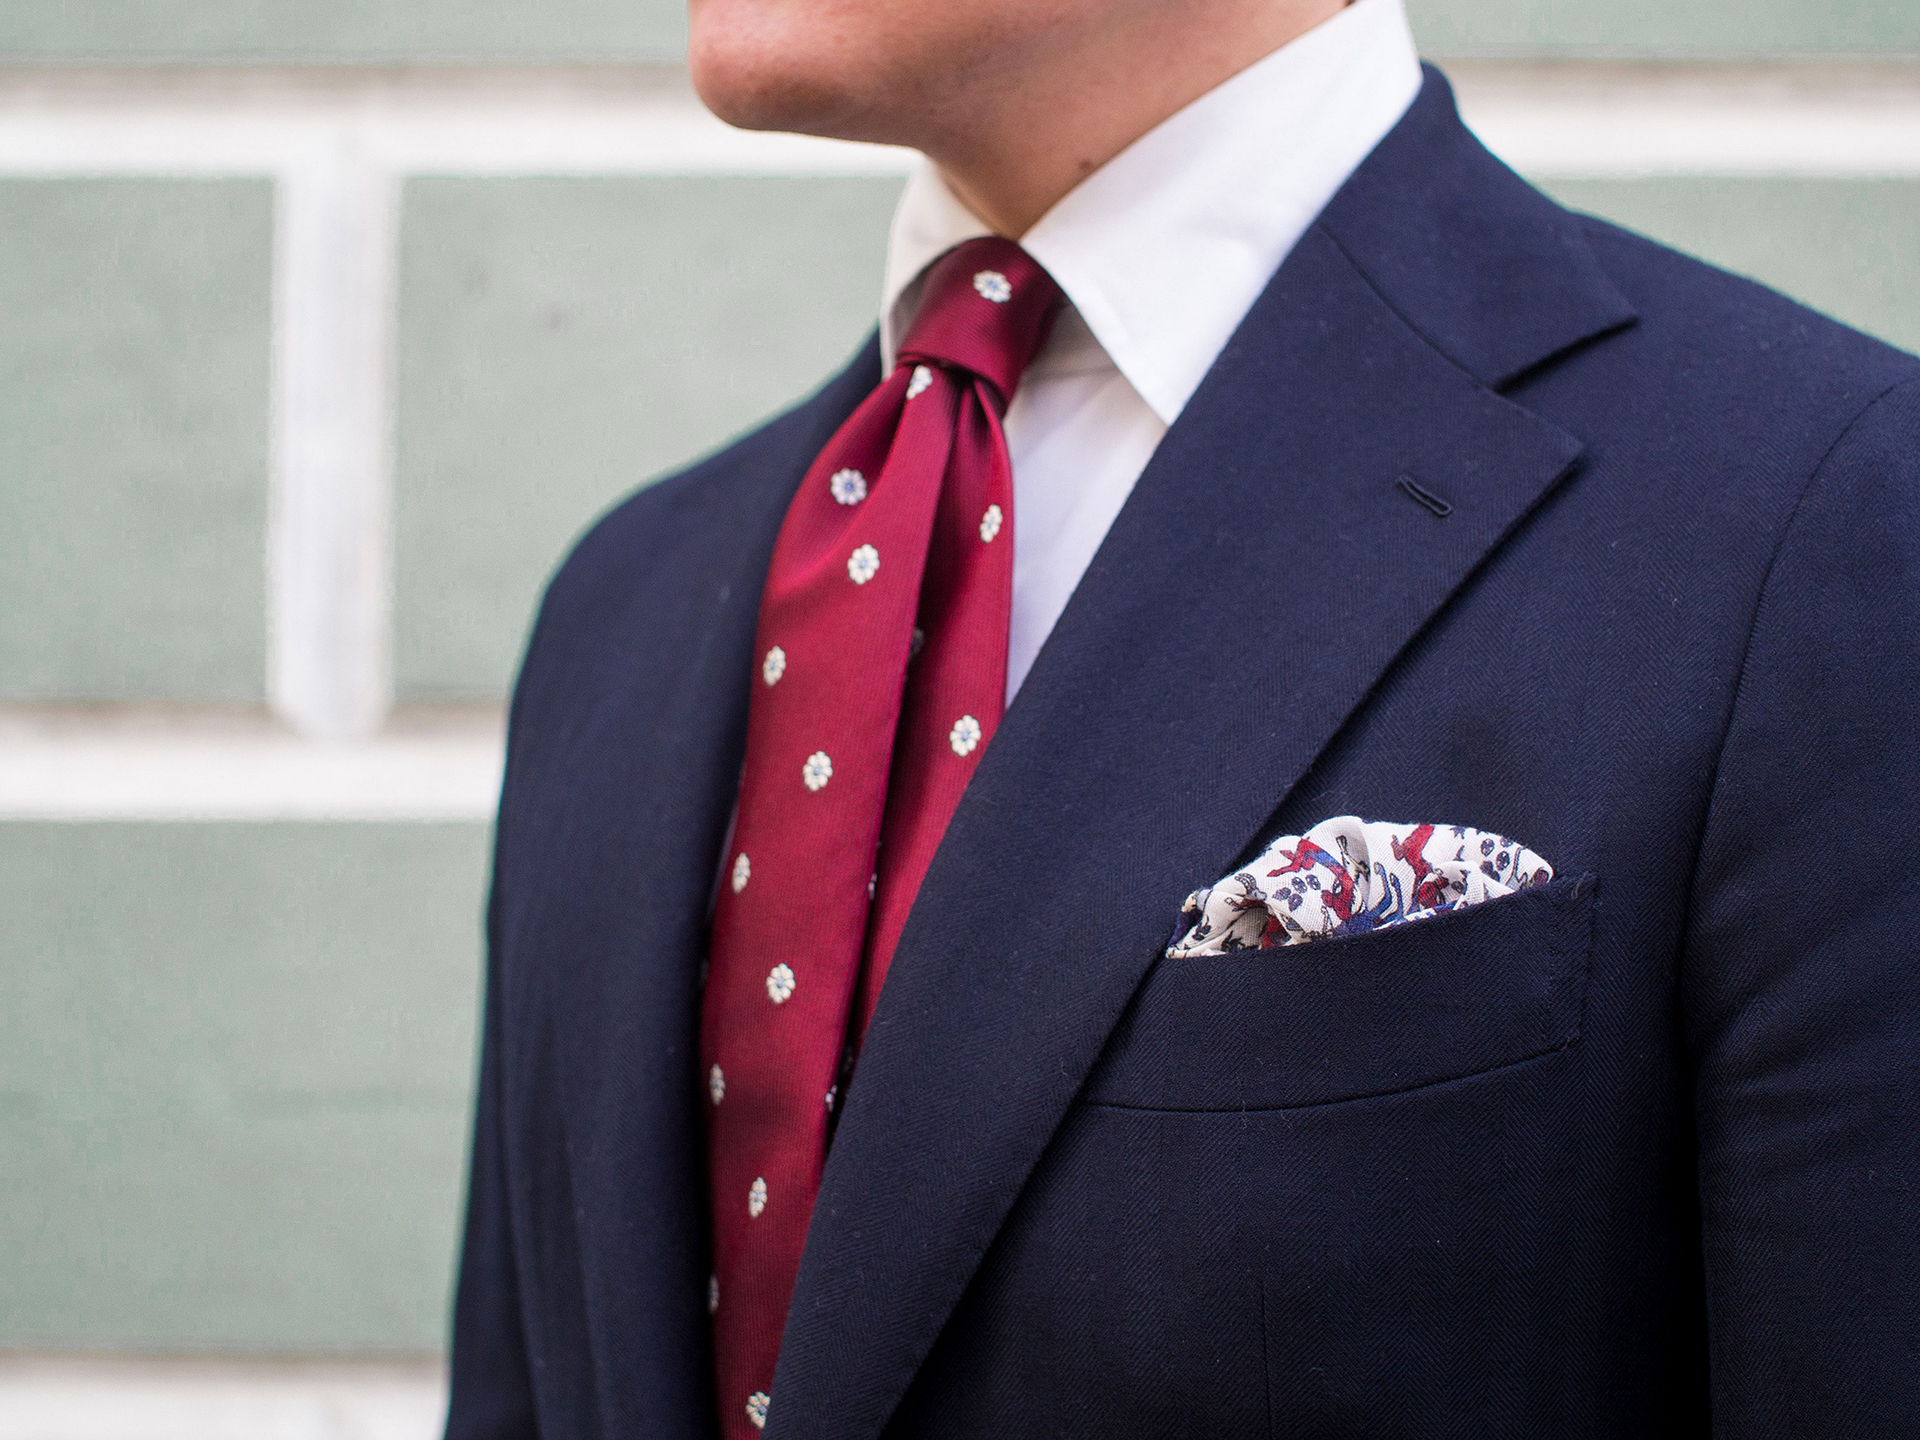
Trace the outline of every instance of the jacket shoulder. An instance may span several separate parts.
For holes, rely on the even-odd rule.
[[[1560,424],[1587,443],[1590,467],[1605,477],[1613,524],[1621,513],[1667,516],[1667,524],[1694,537],[1699,563],[1743,575],[1775,548],[1802,494],[1830,455],[1883,398],[1920,378],[1920,359],[1753,281],[1595,217],[1568,214],[1590,255],[1633,310],[1632,322],[1593,340],[1522,380],[1508,396]]]
[[[1576,213],[1574,217],[1595,257],[1638,312],[1640,337],[1651,356],[1664,354],[1671,365],[1713,368],[1732,384],[1757,384],[1795,409],[1795,393],[1805,402],[1828,401],[1851,419],[1888,390],[1920,374],[1920,359],[1752,280],[1600,218]]]
[[[871,337],[851,363],[807,398],[715,452],[632,493],[593,522],[554,571],[543,596],[533,628],[526,668],[531,668],[543,644],[567,636],[582,639],[603,628],[609,617],[646,603],[649,593],[669,593],[689,582],[691,570],[770,517],[776,525],[805,466],[874,383],[878,345]]]

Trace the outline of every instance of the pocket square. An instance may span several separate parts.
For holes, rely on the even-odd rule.
[[[1277,838],[1252,864],[1189,896],[1182,909],[1181,929],[1165,953],[1169,959],[1216,955],[1367,932],[1480,903],[1551,881],[1554,870],[1540,855],[1505,837],[1467,827],[1366,822],[1353,815],[1325,819],[1301,835]]]

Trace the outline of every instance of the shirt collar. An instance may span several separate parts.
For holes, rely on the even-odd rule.
[[[1021,238],[1021,243],[1052,275],[1107,356],[1165,424],[1172,424],[1273,273],[1344,182],[1405,112],[1422,85],[1420,66],[1401,0],[1357,0],[1338,14],[1205,94],[1146,134],[1070,191]],[[922,161],[908,180],[892,225],[882,306],[882,354],[887,370],[917,304],[920,276],[948,248],[990,231],[951,191],[932,164]]]

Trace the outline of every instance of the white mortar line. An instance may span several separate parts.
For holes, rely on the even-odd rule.
[[[276,186],[273,267],[273,412],[267,544],[267,698],[284,719],[318,739],[344,739],[377,731],[392,702],[392,489],[392,378],[397,317],[396,274],[399,243],[399,179],[357,151],[351,132],[339,132],[329,144],[284,165]]]
[[[905,149],[734,130],[710,116],[690,93],[674,90],[579,95],[516,86],[508,76],[491,86],[415,94],[373,84],[279,97],[250,90],[222,98],[191,89],[175,98],[148,87],[119,100],[94,88],[78,98],[0,93],[0,175],[280,175],[320,154],[351,155],[396,175],[899,174],[913,161]],[[1462,113],[1495,151],[1522,170],[1550,175],[1759,174],[1789,176],[1920,176],[1920,83],[1855,99],[1843,88],[1771,91],[1748,84],[1657,85],[1644,82],[1563,84],[1550,77],[1525,84],[1462,82]]]
[[[1551,106],[1502,100],[1463,106],[1464,117],[1487,146],[1518,171],[1543,177],[1625,179],[1661,176],[1730,176],[1810,178],[1920,178],[1920,106],[1850,109],[1843,106],[1758,107],[1693,103],[1614,105],[1589,101]]]
[[[400,105],[171,105],[160,101],[93,108],[12,106],[0,110],[0,175],[98,176],[145,175],[203,176],[276,174],[322,150],[351,153],[396,174],[563,175],[712,173],[786,175],[903,174],[913,154],[897,147],[856,144],[793,135],[748,133],[725,126],[690,98],[652,97],[630,102],[523,101],[507,95],[498,103],[450,102]]]
[[[398,178],[360,153],[349,131],[284,166],[277,185],[273,274],[274,305],[267,614],[269,703],[305,734],[328,740],[367,735],[378,729],[391,703],[392,377],[397,312]]]
[[[446,1409],[445,1367],[435,1364],[323,1363],[158,1359],[10,1357],[0,1363],[0,1440],[431,1440],[442,1431]]]
[[[0,821],[486,821],[497,804],[504,749],[497,733],[389,734],[348,744],[320,744],[283,734],[238,734],[214,728],[157,733],[80,732],[0,737]]]

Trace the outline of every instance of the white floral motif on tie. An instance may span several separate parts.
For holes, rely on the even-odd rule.
[[[792,969],[783,962],[773,967],[766,978],[766,989],[771,1000],[775,1005],[783,1004],[793,994],[796,984],[796,978]]]
[[[981,540],[986,543],[991,543],[1000,531],[1004,519],[1003,513],[997,504],[992,504],[987,509],[979,525],[979,532]]]
[[[750,1188],[748,1202],[750,1218],[758,1218],[765,1208],[768,1200],[768,1188],[764,1177],[754,1179]]]
[[[977,719],[969,714],[961,717],[952,727],[949,738],[951,747],[956,755],[964,757],[971,753],[977,746],[982,736],[982,728]]]
[[[746,852],[741,852],[736,858],[731,871],[731,889],[736,894],[742,893],[749,881],[751,872],[750,860]]]
[[[912,400],[922,393],[932,384],[933,374],[930,368],[923,364],[915,367],[905,394],[906,400]]]
[[[725,1079],[721,1066],[716,1063],[711,1066],[708,1081],[708,1085],[711,1102],[716,1106],[722,1103],[725,1093]]]
[[[809,791],[817,792],[827,784],[833,773],[833,766],[830,758],[825,751],[817,751],[809,756],[803,767],[803,781]]]
[[[747,1417],[756,1429],[763,1429],[766,1423],[771,1398],[764,1392],[754,1392],[748,1399],[745,1406]]]
[[[860,471],[850,468],[844,468],[834,473],[830,478],[830,489],[834,499],[842,505],[856,505],[865,499],[868,492],[867,482]]]
[[[776,684],[785,672],[787,657],[782,647],[775,645],[767,653],[763,661],[762,674],[764,683],[770,687]]]
[[[863,544],[854,551],[847,562],[847,568],[850,579],[857,585],[863,585],[873,578],[879,567],[879,558],[877,550],[870,544]]]
[[[973,278],[973,286],[978,294],[989,301],[999,305],[1011,300],[1012,288],[1008,280],[1000,271],[985,270],[977,273]]]

